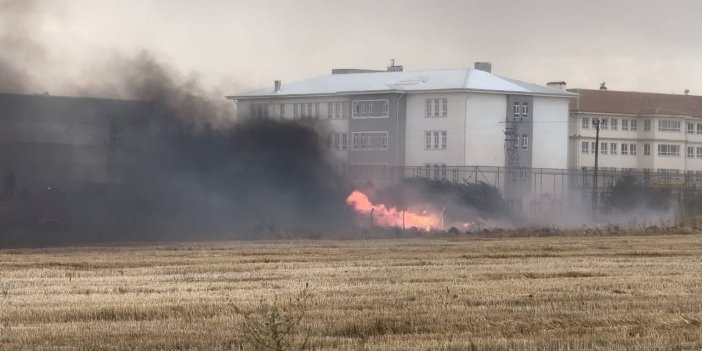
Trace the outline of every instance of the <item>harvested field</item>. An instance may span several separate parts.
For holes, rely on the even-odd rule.
[[[702,235],[687,235],[473,239],[424,239],[341,241],[188,243],[146,246],[0,250],[0,350],[46,350],[253,350],[244,340],[241,310],[257,314],[262,301],[277,302],[284,314],[294,307],[286,306],[309,282],[310,292],[299,327],[310,332],[309,349],[338,350],[631,350],[639,349],[702,350]]]

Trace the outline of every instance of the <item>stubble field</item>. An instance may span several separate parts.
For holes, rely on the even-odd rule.
[[[243,315],[249,315],[249,325],[271,313],[302,316],[295,329],[299,342],[309,333],[308,348],[320,350],[663,350],[702,350],[702,235],[664,235],[653,236],[515,238],[489,239],[426,239],[337,241],[187,243],[125,247],[100,247],[0,250],[0,350],[255,350]],[[294,300],[308,284],[309,297],[303,305]]]

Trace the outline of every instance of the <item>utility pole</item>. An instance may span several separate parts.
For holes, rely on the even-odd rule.
[[[598,203],[598,169],[599,147],[600,145],[599,140],[600,126],[602,121],[599,119],[595,119],[593,122],[595,126],[596,132],[596,139],[594,152],[595,152],[594,170],[593,177],[592,203],[593,211],[593,215],[597,215]]]

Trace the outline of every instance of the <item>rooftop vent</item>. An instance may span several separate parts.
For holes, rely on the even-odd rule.
[[[401,65],[395,65],[395,59],[391,59],[391,65],[387,67],[387,71],[390,72],[402,72],[403,70],[403,66]]]
[[[492,66],[490,62],[476,62],[475,61],[474,66],[475,69],[491,73],[491,66]]]
[[[608,88],[606,86],[606,82],[602,82],[600,85],[600,88],[598,89],[603,90],[608,90]]]
[[[548,88],[557,89],[563,91],[567,90],[566,89],[566,85],[567,85],[565,81],[552,81],[554,82],[549,82],[546,84]]]
[[[274,83],[274,92],[280,92],[281,88],[281,81],[279,80],[275,80]]]

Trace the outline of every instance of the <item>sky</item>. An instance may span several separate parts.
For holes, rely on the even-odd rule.
[[[32,14],[36,19],[28,36],[44,46],[47,58],[41,69],[45,78],[35,90],[60,91],[64,80],[80,80],[104,58],[113,55],[130,55],[146,50],[184,74],[197,76],[205,85],[216,87],[228,95],[273,85],[273,80],[292,81],[330,73],[331,68],[385,68],[393,58],[407,70],[458,68],[472,67],[475,61],[491,61],[494,74],[541,84],[551,81],[566,81],[569,88],[598,88],[602,81],[612,90],[630,90],[682,94],[685,89],[702,96],[702,48],[700,44],[702,1],[692,0],[648,1],[614,0],[573,1],[569,0],[484,0],[480,1],[464,0],[198,0],[38,0]]]

